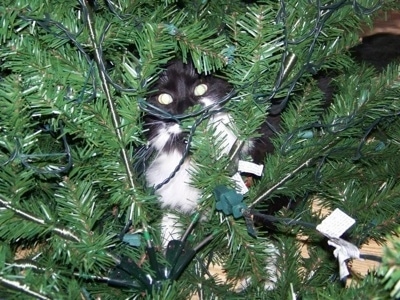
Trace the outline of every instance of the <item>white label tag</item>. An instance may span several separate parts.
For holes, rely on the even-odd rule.
[[[349,228],[355,223],[355,220],[337,208],[316,227],[317,230],[328,237],[338,238]]]
[[[236,174],[231,177],[235,182],[236,184],[236,191],[241,194],[246,194],[248,191],[248,189],[240,174],[238,173],[234,173]]]
[[[243,172],[253,174],[257,176],[261,176],[263,171],[264,166],[263,165],[259,165],[254,163],[241,160],[239,160],[238,166],[238,170],[239,172]]]

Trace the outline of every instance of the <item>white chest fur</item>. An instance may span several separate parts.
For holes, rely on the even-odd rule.
[[[194,173],[193,163],[190,156],[186,157],[179,169],[172,178],[171,175],[182,160],[183,156],[179,150],[163,151],[166,144],[174,140],[175,136],[181,134],[182,130],[178,124],[165,123],[158,130],[158,134],[153,137],[149,142],[150,146],[155,150],[156,154],[154,158],[146,172],[146,178],[148,186],[155,187],[170,177],[169,181],[155,191],[159,198],[162,208],[167,208],[185,213],[192,213],[196,208],[199,199],[201,195],[201,191],[192,185],[192,177]],[[219,112],[211,115],[208,124],[208,128],[213,131],[215,145],[220,145],[219,154],[227,154],[237,139],[237,137],[232,130],[232,120],[229,114],[225,112]],[[172,213],[168,213],[163,216],[162,225],[162,231],[163,245],[166,246],[169,240],[179,238],[178,224]],[[200,102],[206,107],[211,106],[215,103],[208,98],[204,98]]]
[[[200,191],[191,185],[191,173],[193,169],[190,158],[189,156],[180,167],[177,173],[165,184],[160,187],[155,193],[161,197],[159,197],[162,207],[166,207],[179,210],[186,213],[189,213],[194,210],[197,204],[197,200],[200,196]],[[146,173],[146,178],[149,186],[155,186],[162,183],[164,180],[169,178],[182,159],[182,154],[178,151],[173,151],[169,153],[160,153],[151,164]]]

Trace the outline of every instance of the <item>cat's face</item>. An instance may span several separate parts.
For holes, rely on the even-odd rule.
[[[197,104],[207,106],[215,103],[219,101],[230,91],[231,87],[226,81],[210,76],[202,76],[197,73],[192,64],[183,64],[181,61],[173,60],[162,73],[152,89],[155,90],[154,94],[150,95],[147,101],[153,105],[173,115],[183,114],[191,107]]]
[[[148,97],[147,101],[154,106],[172,115],[184,115],[190,107],[198,104],[204,107],[218,103],[229,93],[231,87],[226,81],[210,76],[202,76],[197,73],[192,64],[183,64],[181,61],[175,60],[170,63],[167,66],[151,89],[154,92]],[[149,142],[150,146],[158,151],[170,153],[176,151],[183,153],[187,144],[187,132],[173,119],[168,119],[149,114],[144,117],[144,132]]]

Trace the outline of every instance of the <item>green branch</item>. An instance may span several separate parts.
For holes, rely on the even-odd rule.
[[[86,0],[81,0],[80,2],[86,13],[87,21],[87,25],[90,33],[90,37],[95,53],[95,58],[103,90],[107,101],[109,110],[111,115],[112,121],[117,138],[120,144],[120,152],[125,169],[127,173],[127,177],[129,185],[134,195],[131,195],[132,199],[132,203],[131,210],[133,211],[134,202],[135,202],[136,187],[136,183],[134,179],[134,175],[133,166],[130,155],[126,149],[123,144],[123,134],[121,128],[120,118],[118,114],[117,109],[111,95],[111,93],[107,78],[100,48],[97,42],[96,34],[94,26],[94,20],[93,15],[89,6]]]

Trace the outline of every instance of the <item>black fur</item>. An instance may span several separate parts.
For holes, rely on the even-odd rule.
[[[375,67],[376,70],[381,71],[389,64],[393,62],[400,62],[400,35],[382,34],[378,34],[363,38],[362,43],[352,48],[350,52],[356,61],[360,63],[364,62]]]

